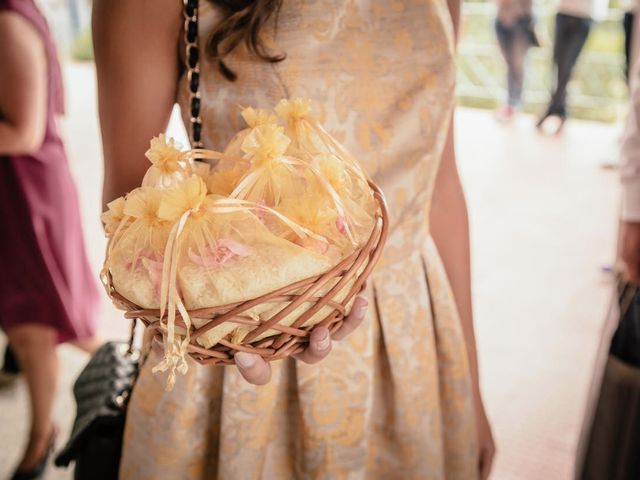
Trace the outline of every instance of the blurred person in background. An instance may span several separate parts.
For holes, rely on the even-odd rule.
[[[534,21],[532,13],[532,0],[497,0],[497,15],[495,23],[495,29],[498,42],[507,67],[507,103],[496,112],[499,121],[510,121],[516,109],[520,106],[524,81],[526,56],[530,46],[540,46],[534,30]]]
[[[640,54],[639,36],[635,34],[630,51],[632,60],[629,70],[630,102],[627,120],[621,148],[621,164],[622,200],[620,235],[618,247],[622,270],[627,280],[640,286],[640,71],[637,58]],[[637,28],[637,21],[633,27]]]
[[[624,47],[625,59],[624,70],[625,78],[629,83],[630,74],[632,51],[635,29],[634,30],[635,17],[638,4],[638,0],[627,0],[623,2],[624,8],[624,14],[622,23],[624,34]]]
[[[552,91],[549,104],[545,112],[539,119],[537,123],[537,128],[546,133],[558,134],[562,130],[568,114],[567,109],[567,88],[579,56],[586,42],[594,22],[606,19],[608,11],[608,0],[559,0],[555,22],[555,31],[553,55]]]
[[[637,480],[640,476],[640,386],[640,73],[638,66],[640,39],[638,35],[638,17],[634,15],[633,21],[629,24],[632,41],[627,44],[630,97],[629,108],[620,154],[622,189],[622,203],[619,234],[617,275],[614,302],[603,326],[601,343],[597,353],[576,457],[575,480]]]
[[[52,414],[58,376],[57,344],[70,342],[91,353],[99,344],[94,337],[98,292],[85,253],[77,196],[56,122],[56,116],[63,112],[62,78],[54,46],[45,20],[32,0],[0,0],[0,226],[0,327],[7,335],[11,351],[6,352],[8,370],[24,372],[30,395],[31,421],[29,440],[13,478],[19,480],[40,478],[45,470],[56,432]]]

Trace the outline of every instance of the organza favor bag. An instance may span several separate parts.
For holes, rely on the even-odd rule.
[[[106,238],[113,238],[116,233],[125,226],[122,222],[125,216],[124,211],[125,204],[126,202],[124,197],[120,197],[107,204],[107,210],[100,217],[104,227]]]
[[[122,206],[122,218],[114,230],[114,223],[105,223],[107,230],[113,231],[105,266],[111,274],[113,286],[125,299],[143,308],[159,308],[161,304],[161,288],[163,264],[166,244],[170,231],[171,225],[157,215],[163,190],[152,187],[139,187],[128,194],[124,200],[119,199],[111,203],[110,214],[102,218],[111,222],[116,214],[113,209]]]
[[[193,176],[164,192],[158,214],[160,218],[172,225],[166,245],[165,275],[162,290],[161,309],[163,318],[166,304],[165,358],[156,370],[169,370],[171,383],[174,370],[182,368],[189,341],[188,330],[192,323],[199,328],[206,324],[208,320],[190,317],[188,311],[237,303],[253,299],[308,277],[320,274],[332,266],[328,258],[276,235],[265,226],[268,217],[272,217],[268,223],[280,222],[297,236],[304,238],[314,235],[269,208],[255,203],[213,195],[207,195],[206,186],[200,177]],[[226,322],[212,328],[198,338],[198,343],[207,349],[225,338],[238,342],[241,323]],[[272,304],[264,303],[247,311],[243,314],[258,321],[260,314],[273,308]],[[176,312],[181,316],[180,326],[176,320]]]
[[[284,133],[284,127],[268,124],[253,129],[244,139],[242,149],[245,153],[244,159],[249,161],[251,166],[230,195],[231,197],[250,201],[268,206],[288,217],[295,217],[295,221],[317,234],[337,251],[339,256],[346,254],[357,248],[358,244],[354,228],[354,217],[345,207],[343,200],[327,179],[309,162],[287,154],[291,140]],[[308,248],[314,245],[303,245]]]
[[[232,139],[224,149],[223,154],[230,158],[242,158],[244,154],[242,147],[245,138],[256,128],[267,125],[277,126],[278,122],[277,116],[270,110],[248,107],[241,110],[241,115],[247,126],[245,129],[239,131]]]
[[[286,122],[285,133],[291,140],[286,154],[306,161],[319,178],[325,179],[340,199],[345,213],[345,218],[338,219],[338,225],[341,230],[346,226],[339,223],[344,222],[352,231],[356,244],[361,245],[368,237],[374,224],[377,207],[367,176],[353,156],[331,135],[325,130],[311,114],[311,100],[302,98],[281,100],[276,107],[276,112]]]
[[[210,193],[227,196],[231,194],[240,181],[247,173],[251,167],[251,162],[245,158],[245,152],[241,149],[245,138],[255,129],[267,125],[277,126],[277,116],[268,110],[247,107],[241,111],[241,115],[248,126],[236,134],[226,147],[215,164],[208,179],[207,184]]]

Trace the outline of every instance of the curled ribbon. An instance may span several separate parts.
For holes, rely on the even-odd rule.
[[[272,214],[281,221],[295,233],[300,238],[311,238],[323,242],[327,242],[323,237],[302,226],[279,212],[265,205],[237,198],[221,198],[215,200],[214,204],[207,209],[216,213],[231,213],[241,211],[248,211],[259,210]]]
[[[183,375],[188,371],[188,365],[185,357],[190,338],[191,319],[177,291],[177,274],[178,240],[190,215],[197,209],[191,208],[183,213],[178,221],[173,227],[170,233],[165,250],[163,262],[161,286],[160,317],[160,326],[167,330],[164,339],[164,359],[152,368],[153,373],[169,371],[166,388],[168,392],[173,389],[176,379],[176,370]],[[175,327],[176,307],[181,316],[186,328],[185,338],[181,341],[175,341]],[[161,323],[167,312],[167,319],[166,324]]]
[[[301,167],[310,171],[318,181],[322,187],[330,197],[339,215],[346,219],[345,232],[354,246],[358,244],[353,231],[353,223],[349,216],[346,214],[346,210],[340,197],[333,187],[315,167],[308,163],[292,157],[285,156],[279,156],[278,160],[283,166]],[[262,165],[257,169],[246,175],[230,195],[231,198],[238,199],[243,199],[256,184],[259,179],[269,167],[266,165]]]
[[[345,226],[345,233],[353,245],[357,247],[357,241],[353,232],[354,228],[352,219],[347,214],[341,198],[327,179],[310,163],[285,155],[291,141],[284,133],[283,128],[276,125],[268,124],[254,128],[243,142],[242,149],[245,153],[243,160],[254,162],[254,170],[245,176],[229,196],[233,198],[245,199],[251,189],[255,187],[259,180],[269,169],[273,168],[273,161],[278,165],[290,168],[298,167],[310,171],[331,199],[340,217],[346,219]],[[301,117],[293,115],[295,119],[302,118],[307,112],[307,105],[302,100],[298,102],[291,102],[286,106],[296,112],[300,110]],[[275,192],[274,202],[278,204],[279,198]]]

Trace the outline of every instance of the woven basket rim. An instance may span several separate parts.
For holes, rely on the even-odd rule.
[[[219,306],[187,310],[191,318],[212,318],[198,329],[191,325],[188,353],[196,361],[205,365],[234,363],[233,355],[240,351],[259,354],[268,361],[284,358],[302,350],[313,328],[324,325],[333,333],[342,325],[343,320],[348,313],[346,307],[353,297],[361,291],[379,259],[389,234],[389,215],[384,194],[374,182],[368,181],[379,207],[373,229],[367,241],[324,273],[306,278],[252,299]],[[105,269],[101,277],[107,293],[117,308],[125,311],[125,318],[142,321],[145,326],[151,329],[154,337],[161,340],[163,333],[159,309],[146,309],[140,307],[117,292],[113,284],[110,271]],[[248,325],[256,327],[238,344],[222,339],[210,348],[206,348],[196,342],[199,336],[226,322]],[[264,303],[289,304],[268,320],[262,321],[242,316],[242,312]],[[279,325],[279,321],[302,305],[310,302],[312,306],[288,326]],[[333,312],[311,327],[305,327],[303,323],[325,307],[331,307]],[[340,302],[332,300],[353,279],[353,284],[345,297]],[[335,279],[339,280],[322,296],[314,295],[318,290]],[[175,326],[187,328],[180,314],[176,311]],[[254,342],[256,337],[269,331],[280,332]]]

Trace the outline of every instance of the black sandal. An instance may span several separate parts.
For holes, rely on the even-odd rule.
[[[10,480],[36,480],[44,478],[44,474],[47,468],[51,456],[55,448],[55,441],[58,431],[54,425],[49,440],[47,448],[43,457],[36,466],[28,470],[16,470]]]

